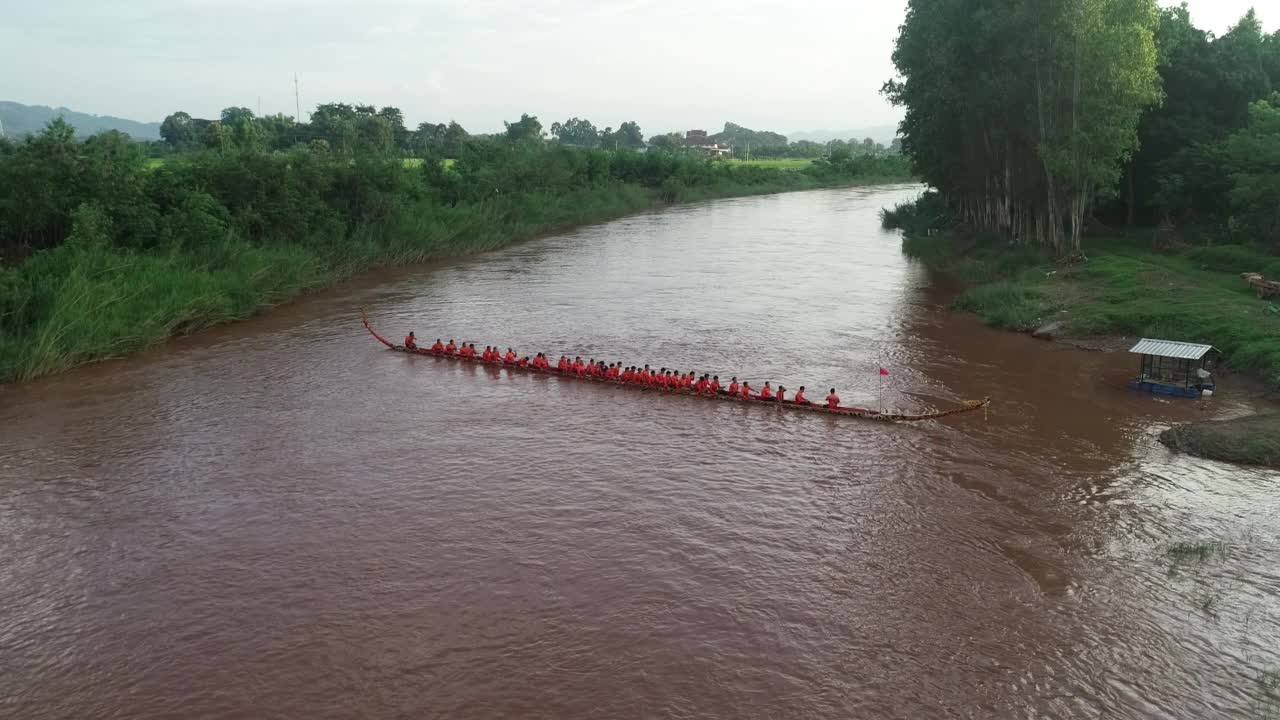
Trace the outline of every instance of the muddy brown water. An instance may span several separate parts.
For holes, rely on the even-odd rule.
[[[825,191],[722,201],[639,215],[460,261],[367,277],[244,323],[199,334],[138,357],[0,390],[0,716],[8,718],[1065,718],[1229,718],[1268,712],[1267,671],[1280,669],[1280,561],[1275,550],[1280,474],[1176,456],[1154,440],[1169,422],[1249,411],[1252,400],[1229,387],[1206,405],[1133,394],[1122,388],[1135,363],[1123,355],[1085,352],[990,330],[946,309],[950,296],[879,227],[877,211],[918,192],[900,187]],[[390,353],[371,340],[357,321],[362,304],[381,331],[594,357],[807,385],[811,397],[835,384],[848,402],[877,403],[877,367],[889,368],[885,405],[918,410],[991,394],[993,411],[904,427],[646,393]],[[1221,542],[1205,561],[1170,559],[1172,542]]]

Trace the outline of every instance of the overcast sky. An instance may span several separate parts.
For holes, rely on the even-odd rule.
[[[893,74],[889,56],[906,0],[701,0],[204,0],[14,0],[0,15],[0,99],[155,121],[177,109],[212,118],[224,106],[241,105],[265,112],[294,113],[293,72],[299,74],[303,113],[319,102],[340,100],[401,107],[410,125],[455,119],[474,132],[494,131],[524,111],[540,116],[545,125],[576,115],[604,126],[637,119],[646,134],[693,127],[717,129],[726,121],[785,133],[813,129],[850,129],[895,123],[899,114],[878,95],[882,82]],[[1195,24],[1221,33],[1249,8],[1246,0],[1189,0]],[[1274,31],[1280,13],[1260,5],[1264,27]]]

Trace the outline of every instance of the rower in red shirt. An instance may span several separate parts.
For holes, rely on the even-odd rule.
[[[504,361],[507,363],[515,363],[518,358],[517,354],[509,347],[504,357]]]
[[[706,390],[708,382],[704,378],[699,378],[693,385],[693,390],[698,393],[702,393]]]
[[[417,349],[415,333],[412,330],[405,338],[404,343],[404,347],[411,350],[415,350]]]
[[[474,342],[468,346],[468,358],[475,358],[477,355],[477,351]]]
[[[744,381],[741,386],[739,394],[742,398],[747,399],[752,398],[752,390],[748,382]]]
[[[769,400],[773,399],[773,392],[768,381],[766,381],[763,387],[760,392],[758,397],[763,400]]]
[[[826,398],[826,405],[828,408],[835,409],[839,407],[840,399],[836,393],[835,388],[831,388],[829,394]]]
[[[445,347],[444,352],[451,355],[455,353],[457,348],[452,338]]]
[[[805,405],[809,404],[804,395],[805,388],[802,385],[797,392],[794,401],[795,404],[800,405]]]
[[[524,357],[518,360],[517,365],[520,367],[528,367],[530,363],[530,359],[528,356],[524,356]]]
[[[651,376],[651,372],[649,366],[646,364],[643,369],[639,374],[637,379],[640,384],[648,384],[650,380]]]
[[[570,364],[566,356],[562,355],[559,360],[557,364],[557,369],[563,372],[568,370]]]
[[[727,390],[730,395],[735,395],[738,393],[739,385],[735,375],[731,380],[731,382],[728,387]]]
[[[430,349],[433,352],[444,352],[444,346],[439,338],[435,342]]]
[[[785,401],[786,388],[780,385],[777,392],[777,401],[781,403]]]
[[[582,375],[585,367],[582,362],[580,356],[576,356],[571,366],[571,370],[575,375],[580,376]]]
[[[713,394],[718,395],[721,391],[721,386],[717,376],[714,376],[708,386],[708,390]]]

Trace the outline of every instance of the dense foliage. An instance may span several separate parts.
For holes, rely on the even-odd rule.
[[[1036,241],[1060,254],[1078,254],[1084,217],[1093,199],[1117,185],[1120,164],[1136,147],[1136,127],[1142,112],[1159,100],[1154,31],[1158,17],[1154,0],[977,0],[946,3],[912,0],[892,57],[903,79],[885,85],[891,100],[907,109],[902,129],[904,148],[923,178],[942,192],[957,214],[978,227]]]
[[[50,372],[85,360],[122,353],[192,329],[238,317],[345,274],[372,267],[491,248],[547,230],[614,217],[654,203],[800,189],[860,181],[907,179],[903,158],[838,157],[793,171],[715,162],[690,154],[577,148],[544,141],[538,119],[525,115],[498,138],[468,137],[448,126],[423,127],[407,136],[395,110],[335,104],[321,107],[306,126],[287,119],[256,118],[245,108],[228,108],[217,121],[202,123],[174,114],[164,130],[175,146],[194,148],[158,162],[147,156],[147,148],[114,131],[79,140],[61,119],[19,143],[0,143],[0,381]],[[424,159],[407,163],[394,149],[404,143],[417,144]]]
[[[1152,0],[969,0],[941,3],[912,0],[893,57],[902,78],[885,84],[888,96],[907,110],[902,129],[904,148],[920,176],[940,191],[951,213],[967,224],[1063,255],[1079,254],[1083,226],[1092,216],[1181,225],[1215,225],[1233,241],[1258,240],[1280,250],[1280,224],[1275,203],[1280,194],[1280,95],[1280,33],[1265,35],[1252,10],[1221,38],[1192,26],[1186,6],[1157,10]]]

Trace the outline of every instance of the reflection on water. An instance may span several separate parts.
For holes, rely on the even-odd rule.
[[[200,334],[140,357],[0,391],[0,704],[11,717],[863,717],[1252,717],[1260,711],[1259,673],[1278,666],[1276,474],[1173,455],[1153,435],[1167,423],[1248,409],[1249,399],[1222,392],[1206,410],[1125,392],[1131,361],[991,331],[947,310],[948,297],[878,224],[877,210],[915,194],[915,188],[841,190],[730,200],[644,214],[463,261],[366,278],[249,322]],[[363,304],[383,332],[472,342],[784,382],[875,405],[881,365],[890,370],[885,405],[917,410],[991,394],[993,413],[913,426],[890,426],[638,392],[385,353],[361,330],[355,311]],[[1166,552],[1171,542],[1225,542],[1205,562],[1174,562]]]

